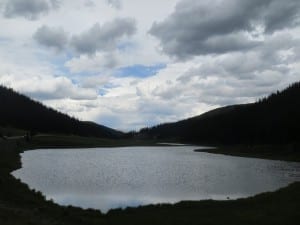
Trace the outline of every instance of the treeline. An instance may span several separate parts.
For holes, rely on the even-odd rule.
[[[268,97],[262,99],[255,103],[250,104],[229,106],[210,111],[202,115],[174,123],[160,125],[150,128],[144,128],[138,134],[138,136],[146,138],[167,139],[172,138],[181,141],[209,144],[279,144],[300,143],[300,82],[291,85],[283,91],[272,94]]]
[[[19,128],[34,133],[47,133],[64,134],[110,138],[118,138],[124,134],[120,132],[101,125],[90,122],[83,122],[53,109],[45,106],[42,104],[1,85],[0,87],[0,126]]]

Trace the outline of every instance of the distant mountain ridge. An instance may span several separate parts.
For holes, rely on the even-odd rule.
[[[283,91],[275,93],[255,103],[239,105],[228,106],[216,109],[195,117],[173,123],[163,124],[149,128],[145,128],[140,131],[138,135],[145,138],[168,139],[175,139],[181,141],[209,144],[284,144],[300,142],[300,81],[291,85]]]
[[[122,132],[91,122],[80,121],[67,115],[45,106],[42,104],[1,85],[0,87],[0,126],[8,126],[34,132],[47,133],[63,134],[109,138],[118,138],[124,135]]]

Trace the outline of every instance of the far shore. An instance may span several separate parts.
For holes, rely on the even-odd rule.
[[[242,145],[238,145],[236,146],[223,146],[214,148],[196,149],[195,152],[203,152],[215,154],[219,154],[226,155],[242,157],[259,158],[263,159],[278,160],[296,162],[300,162],[300,152],[298,148],[300,148],[300,146],[292,145],[262,145],[250,146]]]

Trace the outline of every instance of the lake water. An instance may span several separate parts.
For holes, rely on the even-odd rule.
[[[182,200],[221,199],[232,199],[250,196],[267,191],[272,191],[285,186],[294,181],[300,181],[300,164],[287,162],[226,156],[195,152],[193,150],[200,147],[188,146],[168,147],[135,147],[113,148],[49,150],[42,150],[28,151],[22,154],[22,160],[23,168],[13,172],[14,176],[20,179],[31,187],[44,193],[46,197],[62,205],[69,205],[99,209],[104,213],[113,208],[160,203],[174,203]]]

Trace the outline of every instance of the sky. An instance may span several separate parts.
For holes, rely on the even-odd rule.
[[[300,0],[294,0],[153,0],[149,1],[143,0],[0,0],[0,83],[58,110],[82,120],[93,121],[122,131],[137,130],[143,127],[188,118],[221,106],[253,102],[300,79]]]

